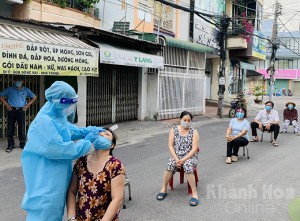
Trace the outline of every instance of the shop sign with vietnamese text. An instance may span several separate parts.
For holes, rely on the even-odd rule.
[[[0,39],[0,74],[27,75],[49,75],[72,76],[98,76],[98,66],[99,52],[98,50],[77,48],[71,47],[29,42],[7,39]]]
[[[158,68],[163,69],[164,67],[164,61],[162,56],[159,56],[142,53],[122,50],[114,49],[103,47],[104,48],[100,48],[100,63],[112,64],[130,66],[141,67],[154,68]]]

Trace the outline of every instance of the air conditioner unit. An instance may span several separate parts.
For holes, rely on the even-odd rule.
[[[11,3],[12,4],[16,3],[19,4],[23,4],[23,0],[6,0],[7,3]]]

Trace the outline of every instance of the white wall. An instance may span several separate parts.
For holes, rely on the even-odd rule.
[[[209,99],[211,99],[211,75],[207,77],[206,75],[205,79],[206,83],[205,82],[206,86],[206,97],[204,98]]]
[[[86,125],[86,108],[87,102],[86,104],[87,97],[86,92],[87,94],[87,77],[83,76],[79,76],[81,77],[77,77],[78,85],[78,98],[77,109],[78,121],[77,125],[80,127],[85,127]]]
[[[148,84],[147,91],[148,98],[147,101],[147,117],[144,119],[147,120],[157,120],[157,112],[158,112],[157,108],[158,88],[158,74],[148,74],[147,79],[147,86]]]
[[[129,29],[133,29],[136,27],[133,27],[134,23],[134,9],[133,4],[134,6],[134,0],[126,0],[127,6],[127,11],[126,9],[122,9],[122,2],[120,1],[110,1],[102,0],[97,4],[96,3],[95,8],[99,8],[99,17],[101,20],[101,27],[98,28],[105,30],[109,30],[108,31],[112,29],[114,22],[114,21],[119,22],[125,15],[126,13],[126,21],[131,23]],[[125,22],[125,19],[123,19],[122,22]]]

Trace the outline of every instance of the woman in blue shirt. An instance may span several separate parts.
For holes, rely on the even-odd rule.
[[[250,128],[250,126],[249,122],[245,119],[246,115],[246,111],[245,108],[238,108],[236,112],[236,118],[233,118],[230,122],[226,135],[227,145],[227,157],[226,162],[227,164],[231,164],[231,162],[236,162],[238,159],[238,155],[239,147],[246,146],[249,142],[249,137],[248,132]]]

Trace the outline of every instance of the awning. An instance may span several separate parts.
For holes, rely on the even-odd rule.
[[[159,56],[145,53],[135,50],[123,48],[104,43],[92,40],[90,40],[99,46],[100,50],[100,63],[119,65],[132,66],[139,67],[156,68],[163,69],[164,67],[164,60],[162,56]]]
[[[71,36],[74,33],[64,33],[58,30],[47,29],[37,25],[37,29],[26,27],[19,27],[7,24],[0,24],[0,74],[42,75],[52,75],[75,76],[83,75],[84,76],[98,76],[98,68],[99,50],[83,42],[76,38]]]
[[[260,73],[254,70],[247,70],[246,75],[246,77],[254,77],[257,76],[262,77],[264,76]]]
[[[210,47],[196,43],[193,43],[177,39],[165,36],[164,37],[166,41],[166,45],[168,46],[180,48],[193,51],[204,53],[214,53],[214,49]]]
[[[255,71],[256,70],[256,66],[253,64],[239,61],[241,62],[239,62],[240,64],[241,69],[243,69]]]

